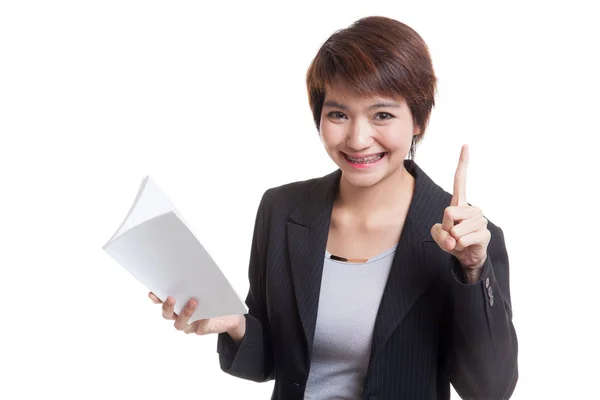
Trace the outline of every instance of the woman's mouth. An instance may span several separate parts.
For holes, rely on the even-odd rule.
[[[378,153],[374,154],[364,157],[352,157],[345,153],[342,153],[347,161],[353,166],[357,168],[363,168],[372,166],[378,162],[383,158],[384,158],[387,152]]]

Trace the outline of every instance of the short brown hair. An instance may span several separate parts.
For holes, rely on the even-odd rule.
[[[338,78],[347,83],[363,95],[370,96],[380,95],[395,98],[399,96],[405,99],[412,113],[414,122],[420,129],[420,134],[414,137],[409,154],[410,159],[414,157],[416,146],[421,140],[428,123],[431,111],[435,104],[434,96],[437,82],[428,48],[421,36],[409,26],[391,18],[376,16],[372,16],[357,20],[347,28],[337,31],[326,40],[311,63],[306,76],[306,80],[309,100],[317,130],[320,129],[320,120],[326,89],[332,87]]]

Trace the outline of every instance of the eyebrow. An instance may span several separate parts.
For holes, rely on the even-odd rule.
[[[400,104],[393,102],[380,102],[370,106],[369,109],[382,108],[400,108]],[[329,100],[324,102],[323,107],[340,108],[338,109],[346,110],[349,108],[348,107],[342,104],[335,101]]]

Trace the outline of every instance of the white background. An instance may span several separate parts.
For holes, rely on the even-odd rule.
[[[146,297],[148,291],[100,249],[122,221],[144,175],[150,174],[177,206],[241,295],[245,297],[250,239],[258,200],[267,187],[326,174],[335,168],[320,144],[308,105],[304,77],[310,62],[327,36],[366,15],[385,15],[407,23],[420,33],[429,45],[439,80],[437,103],[426,138],[417,151],[417,163],[449,192],[462,143],[472,147],[467,198],[504,230],[510,257],[514,320],[519,339],[520,379],[513,399],[588,399],[597,396],[599,313],[597,235],[597,197],[593,196],[599,168],[597,152],[599,72],[597,19],[588,2],[436,3],[409,1],[372,2],[260,3],[121,1],[4,1],[0,5],[0,280],[3,309],[0,321],[0,399],[44,398],[55,395],[61,399],[269,398],[273,383],[258,384],[230,377],[219,370],[215,337],[186,336],[160,317],[160,309]]]

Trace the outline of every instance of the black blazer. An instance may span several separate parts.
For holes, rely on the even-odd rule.
[[[436,184],[411,160],[405,160],[406,169],[416,178],[414,193],[376,318],[370,359],[364,386],[364,399],[450,399],[450,383],[463,399],[509,399],[517,382],[517,338],[512,322],[509,282],[509,264],[502,230],[489,221],[488,228],[492,234],[480,281],[475,284],[464,284],[458,260],[438,247],[430,233],[431,226],[442,221],[444,209],[450,205],[451,195]],[[217,347],[221,368],[231,375],[255,381],[275,380],[273,399],[291,400],[302,399],[310,367],[310,358],[315,330],[321,279],[332,209],[341,174],[339,170],[323,177],[289,184],[267,190],[261,200],[255,223],[249,267],[249,291],[246,301],[249,311],[246,315],[246,334],[238,348],[228,334],[219,334]]]

